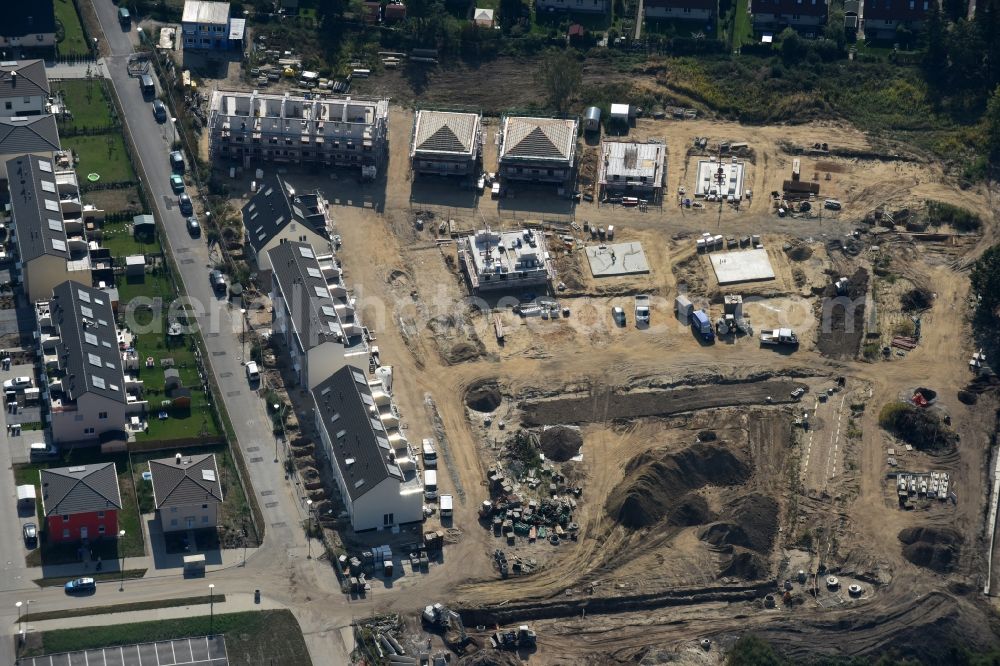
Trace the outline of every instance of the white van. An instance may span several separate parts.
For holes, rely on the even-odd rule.
[[[427,501],[435,501],[438,497],[438,491],[436,474],[436,470],[426,470],[424,473],[424,496]]]
[[[260,380],[260,376],[259,369],[256,362],[251,361],[246,364],[246,373],[249,383],[254,384]]]
[[[424,438],[422,441],[422,453],[425,469],[436,469],[437,463],[437,455],[433,439],[429,438]]]

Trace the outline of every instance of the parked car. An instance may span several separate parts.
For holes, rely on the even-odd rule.
[[[256,362],[251,361],[246,364],[245,368],[248,381],[251,385],[256,384],[260,379],[260,374],[259,369]]]
[[[96,582],[94,578],[86,577],[69,580],[64,587],[66,593],[71,594],[96,590]]]
[[[166,107],[162,101],[156,98],[152,103],[154,118],[159,122],[166,122],[167,118],[167,112]]]
[[[201,233],[201,228],[199,222],[195,216],[190,216],[186,218],[186,223],[189,234],[193,237],[199,237]]]
[[[184,192],[185,186],[183,177],[178,174],[172,174],[170,177],[170,181],[171,187],[174,193],[179,194]]]
[[[227,288],[227,284],[224,276],[221,271],[215,270],[210,271],[210,283],[216,293],[223,293]]]
[[[612,315],[613,319],[617,326],[622,327],[626,326],[626,317],[624,309],[620,306],[613,306],[612,309]]]
[[[181,214],[188,216],[193,214],[193,204],[188,194],[182,193],[178,197],[178,203]]]
[[[32,378],[28,376],[20,376],[9,380],[4,381],[3,386],[4,390],[17,390],[31,387],[33,384]]]
[[[27,547],[31,549],[35,548],[37,545],[37,527],[35,523],[30,522],[23,525],[22,530],[24,541]]]
[[[172,151],[169,157],[171,166],[173,170],[179,173],[183,173],[185,169],[184,157],[181,151]]]

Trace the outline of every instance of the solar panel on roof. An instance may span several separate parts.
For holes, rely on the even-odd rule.
[[[329,317],[335,317],[336,315],[335,309],[331,306],[321,306],[321,312],[325,315]]]
[[[93,318],[94,316],[92,308],[85,306],[81,306],[80,311],[83,316],[87,318]]]
[[[54,212],[58,212],[60,209],[58,202],[49,199],[45,199],[44,205],[47,210]]]
[[[119,386],[115,384],[110,384],[109,386],[110,390],[115,391],[119,391]]]
[[[39,160],[38,165],[40,170],[51,173],[53,171],[51,162],[44,160]]]
[[[102,367],[102,359],[97,355],[92,353],[88,353],[88,360],[91,365],[98,367]]]
[[[311,259],[315,258],[312,248],[308,246],[303,245],[299,246],[299,250],[302,257]],[[282,218],[279,218],[279,223]]]
[[[59,232],[63,232],[63,224],[60,220],[52,219],[48,219],[48,225],[49,229]]]
[[[80,300],[88,303],[91,302],[90,294],[86,291],[82,289],[77,289],[78,297]]]
[[[325,287],[320,286],[316,285],[318,286],[314,286],[314,292],[316,296],[320,298],[326,298],[329,294]]]
[[[64,252],[68,249],[64,240],[58,239],[52,239],[51,243],[54,249],[58,251]]]
[[[102,389],[106,389],[106,384],[104,379],[100,377],[92,375],[92,382],[95,387]]]
[[[55,193],[56,191],[55,183],[45,180],[41,180],[41,186],[42,190],[46,192]]]
[[[87,331],[84,335],[85,342],[92,345],[97,346],[98,344],[98,339],[96,335]]]
[[[322,274],[321,274],[320,270],[311,266],[306,269],[309,276],[316,278],[322,278]]]
[[[356,382],[363,385],[367,385],[367,381],[364,375],[358,370],[352,369],[352,374]]]

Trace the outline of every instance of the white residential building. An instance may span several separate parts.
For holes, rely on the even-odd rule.
[[[555,273],[553,263],[547,252],[543,234],[527,229],[503,232],[497,232],[487,229],[476,231],[473,235],[460,239],[458,246],[459,259],[473,292],[518,288],[534,285],[544,285],[554,279]]]

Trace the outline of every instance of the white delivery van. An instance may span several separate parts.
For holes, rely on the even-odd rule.
[[[452,517],[453,511],[453,496],[448,494],[444,494],[440,496],[440,514],[441,518],[448,518]]]
[[[436,470],[425,470],[424,475],[424,496],[426,500],[432,501],[438,499],[438,491],[436,474]]]
[[[258,366],[256,362],[251,361],[246,364],[246,373],[248,380],[250,384],[254,384],[260,380],[260,374]]]
[[[422,453],[425,469],[436,469],[437,465],[437,455],[433,439],[429,438],[424,438],[422,441]]]

